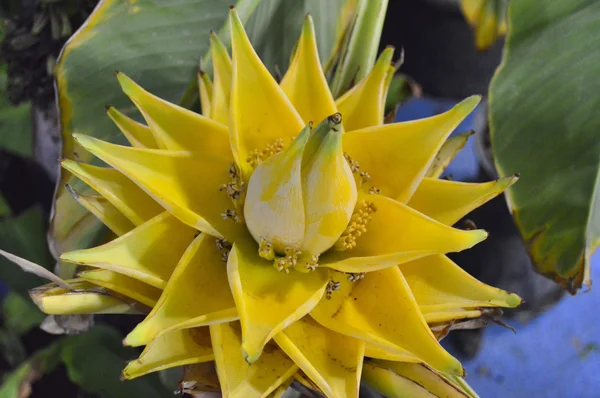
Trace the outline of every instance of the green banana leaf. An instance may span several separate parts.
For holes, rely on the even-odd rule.
[[[51,269],[54,263],[47,248],[45,234],[46,226],[45,217],[40,207],[35,206],[15,217],[8,215],[0,219],[0,248],[10,252]],[[35,275],[23,272],[8,260],[0,256],[0,280],[15,292],[27,296],[27,290],[46,282]]]
[[[98,325],[83,334],[63,337],[34,354],[26,361],[5,377],[0,388],[0,398],[28,397],[33,388],[40,396],[54,396],[59,393],[55,391],[37,391],[34,383],[41,377],[52,372],[61,363],[65,366],[69,380],[79,386],[85,391],[101,398],[128,398],[132,397],[161,398],[173,396],[173,389],[165,388],[160,381],[158,375],[154,374],[132,381],[122,382],[119,377],[126,361],[136,357],[138,353],[132,348],[123,347],[121,342],[122,337],[114,328]]]
[[[70,380],[81,387],[86,391],[104,398],[129,398],[133,397],[156,398],[173,396],[173,390],[178,386],[173,386],[172,390],[167,390],[161,383],[157,374],[148,375],[142,378],[124,382],[120,380],[121,372],[127,360],[135,359],[140,354],[134,349],[123,346],[121,341],[123,337],[116,330],[104,325],[99,325],[82,334],[67,337],[62,346],[60,357],[67,369],[67,373]]]
[[[121,92],[113,74],[115,70],[123,71],[151,92],[167,100],[197,110],[197,72],[200,58],[208,59],[209,32],[213,30],[219,33],[224,41],[228,42],[225,26],[228,12],[227,4],[220,0],[137,0],[102,0],[85,25],[67,42],[57,63],[56,76],[63,144],[62,157],[92,162],[91,156],[77,146],[72,138],[74,131],[114,142],[122,142],[117,129],[105,114],[105,105],[113,105],[126,114],[139,120],[134,107]],[[235,7],[242,19],[247,21],[249,36],[273,71],[276,65],[284,71],[297,39],[305,13],[309,11],[313,15],[323,58],[329,60],[341,42],[345,29],[351,21],[354,0],[319,1],[315,0],[238,0]],[[63,170],[56,192],[49,234],[49,242],[55,258],[65,251],[88,246],[102,237],[100,223],[76,203],[64,187],[69,183],[76,191],[87,192],[85,185]]]
[[[5,92],[0,92],[0,148],[24,156],[30,156],[32,152],[31,116],[30,118],[31,107],[30,104],[24,104],[16,107],[9,103]]]
[[[0,398],[28,397],[32,391],[32,384],[44,374],[52,372],[59,363],[60,344],[53,344],[41,350],[35,354],[27,361],[22,363],[17,369],[5,376],[2,385],[0,385]]]
[[[304,17],[308,12],[312,16],[315,26],[315,32],[319,46],[319,56],[326,69],[331,66],[337,53],[337,49],[341,47],[344,34],[351,22],[356,6],[356,0],[262,0],[261,4],[249,19],[246,28],[251,42],[265,64],[271,71],[284,73],[288,66],[294,48],[300,34]]]
[[[599,174],[600,152],[600,39],[600,2],[592,0],[567,0],[511,1],[509,13],[509,32],[503,61],[492,82],[490,89],[490,123],[493,153],[498,171],[503,176],[520,172],[521,180],[511,188],[507,195],[509,206],[535,265],[539,272],[555,280],[572,293],[590,282],[590,257],[600,241],[600,185]]]
[[[42,265],[49,267],[53,265],[52,259],[47,249],[45,235],[47,226],[42,209],[38,206],[30,207],[20,214],[13,214],[8,201],[0,193],[0,249],[7,250]],[[0,150],[25,157],[32,156],[32,141],[31,108],[30,104],[25,104],[14,107],[8,100],[6,71],[1,66],[0,71]],[[34,275],[24,273],[17,269],[5,258],[0,258],[0,279],[9,288],[25,296],[28,289],[44,282],[43,280]],[[6,170],[6,163],[0,168]],[[10,191],[10,185],[3,188]]]

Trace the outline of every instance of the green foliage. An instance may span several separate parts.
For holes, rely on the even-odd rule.
[[[140,397],[153,398],[166,397],[172,395],[172,391],[165,390],[156,374],[126,382],[120,381],[121,372],[125,361],[136,357],[140,354],[133,349],[122,346],[122,336],[113,329],[103,326],[96,326],[83,334],[66,338],[62,345],[60,357],[67,368],[69,378],[87,392],[94,393],[106,398],[121,398]]]
[[[346,22],[343,18],[344,7],[352,1],[346,0],[262,0],[259,6],[249,19],[246,27],[250,40],[266,66],[273,72],[277,70],[282,73],[286,71],[301,31],[303,20],[306,13],[310,13],[314,21],[316,38],[319,48],[319,54],[322,64],[329,65],[339,47]]]
[[[50,267],[53,262],[47,248],[46,241],[46,224],[42,210],[38,207],[33,207],[14,217],[7,202],[0,193],[0,249],[8,250],[17,255],[21,256],[39,264]],[[3,69],[0,73],[0,122],[0,150],[17,154],[25,157],[32,156],[32,129],[30,113],[30,104],[26,104],[15,107],[11,105],[7,98],[6,85],[6,73]],[[0,258],[0,279],[17,292],[24,293],[30,288],[39,284],[42,280],[33,275],[23,273],[5,258]]]
[[[352,81],[358,81],[367,76],[374,64],[376,59],[382,30],[388,3],[388,0],[358,0],[357,12],[357,16],[347,41],[342,51],[343,57],[336,72],[332,87],[332,91],[335,97],[339,96],[352,86]]]
[[[43,320],[45,316],[30,299],[14,293],[11,293],[3,299],[2,306],[2,311],[5,328],[18,335],[22,335],[28,332],[33,328],[38,326]]]
[[[8,217],[0,218],[0,249],[7,250],[14,254],[51,269],[54,263],[47,248],[46,239],[46,224],[43,213],[40,208],[37,206],[29,209],[16,217]],[[27,290],[38,285],[45,283],[42,279],[32,274],[23,272],[4,257],[0,257],[0,279],[15,291],[20,293],[25,294]]]
[[[23,156],[30,156],[32,153],[32,143],[30,109],[30,104],[24,104],[17,107],[12,107],[3,91],[0,95],[0,148],[16,153]]]
[[[600,153],[600,117],[598,113],[600,106],[600,56],[597,49],[600,38],[600,3],[593,0],[579,0],[565,1],[542,0],[512,2],[509,14],[509,31],[503,63],[497,72],[490,89],[490,120],[493,150],[497,167],[502,176],[520,173],[522,178],[508,192],[508,201],[515,219],[538,271],[557,281],[573,293],[584,283],[589,283],[590,256],[600,241],[600,179],[599,175]]]
[[[115,330],[106,326],[96,326],[84,334],[62,337],[49,346],[36,353],[7,376],[0,387],[0,398],[11,398],[25,396],[18,394],[31,390],[31,384],[44,375],[53,371],[57,365],[62,363],[66,368],[69,379],[85,391],[103,398],[120,398],[139,397],[156,398],[172,396],[172,392],[163,387],[157,375],[152,375],[132,381],[124,382],[120,381],[121,370],[125,361],[136,357],[138,353],[130,348],[123,347],[121,342],[122,336]]]
[[[27,361],[23,363],[14,371],[7,376],[0,388],[0,398],[4,398],[27,397],[31,391],[31,383],[40,378],[43,374],[48,373],[55,369],[59,362],[59,356],[61,347],[61,343],[56,343],[38,352]]]

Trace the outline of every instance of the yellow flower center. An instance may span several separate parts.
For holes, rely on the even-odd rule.
[[[358,164],[342,153],[342,117],[340,113],[334,113],[313,129],[311,122],[286,146],[283,139],[276,139],[261,150],[252,150],[246,160],[252,168],[247,187],[234,164],[230,170],[230,182],[219,187],[233,200],[234,209],[228,209],[220,215],[225,219],[240,223],[244,222],[258,245],[258,253],[262,258],[272,261],[277,270],[288,273],[290,269],[299,265],[310,272],[317,268],[320,255],[334,246],[345,230],[344,239],[347,243],[344,250],[354,247],[356,238],[365,230],[367,219],[361,207],[352,219],[358,191],[352,171],[358,171]],[[359,173],[361,181],[366,179],[367,173]]]

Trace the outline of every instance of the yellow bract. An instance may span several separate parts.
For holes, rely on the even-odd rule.
[[[395,70],[392,48],[385,50],[368,76],[334,102],[320,62],[313,23],[308,15],[295,53],[281,84],[272,77],[253,48],[234,9],[230,14],[232,57],[215,34],[210,35],[214,79],[200,71],[199,85],[203,116],[167,102],[144,90],[121,72],[116,74],[120,85],[148,123],[146,127],[111,107],[107,111],[132,146],[119,146],[80,134],[74,136],[82,147],[109,165],[108,169],[65,159],[61,164],[97,192],[83,195],[72,190],[72,194],[119,237],[101,246],[61,254],[61,261],[77,264],[80,278],[36,288],[30,292],[37,305],[48,314],[145,313],[146,317],[125,337],[125,345],[146,346],[140,357],[128,364],[122,375],[127,379],[175,366],[196,365],[185,373],[180,390],[194,393],[215,388],[216,376],[224,397],[251,397],[280,396],[293,379],[329,397],[357,397],[362,375],[370,385],[383,392],[460,397],[468,393],[453,377],[463,376],[462,364],[442,348],[431,329],[447,327],[457,320],[479,316],[493,307],[515,307],[521,298],[475,280],[444,255],[470,248],[487,237],[486,231],[453,229],[452,224],[514,183],[515,177],[476,185],[436,179],[466,140],[466,135],[446,141],[449,135],[479,103],[479,97],[468,98],[446,113],[421,120],[383,125],[385,98]],[[47,270],[6,254],[27,270],[48,276]]]
[[[61,255],[61,261],[96,267],[120,273],[161,289],[165,287],[179,259],[194,237],[194,231],[180,222],[167,211],[111,242],[94,248],[69,252]],[[166,241],[170,241],[169,245],[161,244]]]
[[[257,167],[249,180],[244,209],[244,217],[249,230],[257,242],[264,241],[279,253],[284,253],[286,249],[293,250],[298,250],[303,240],[305,225],[305,211],[303,203],[302,170],[302,158],[305,146],[310,134],[310,126],[307,126],[291,144],[283,152],[273,155]],[[267,259],[271,260],[275,258],[268,254]]]
[[[40,309],[47,314],[52,315],[81,314],[97,313],[102,314],[112,314],[133,313],[137,312],[128,303],[113,296],[92,284],[82,280],[76,279],[66,281],[76,290],[70,290],[60,287],[55,284],[46,285],[35,288],[30,291],[31,298]]]
[[[320,325],[310,317],[305,317],[292,324],[279,334],[275,335],[274,339],[281,348],[317,385],[327,396],[349,397],[358,396],[359,386],[365,347],[365,342],[335,332]]]
[[[337,111],[335,103],[322,69],[318,54],[317,44],[315,40],[315,33],[312,19],[306,17],[297,49],[289,68],[282,80],[280,86],[292,103],[306,124],[311,122],[318,123]]]
[[[157,371],[175,366],[179,366],[206,362],[214,360],[214,355],[211,343],[209,327],[179,330],[159,336],[146,347],[138,359],[131,361],[123,371],[123,376],[129,379],[141,376],[148,373]]]
[[[506,12],[507,6],[505,0],[461,0],[460,5],[463,13],[467,21],[475,31],[475,43],[478,50],[485,50],[492,46],[498,38],[505,35],[507,31],[507,17]]]
[[[307,145],[307,149],[303,161],[302,180],[304,205],[306,217],[306,226],[301,250],[305,252],[305,256],[318,256],[333,246],[348,224],[354,210],[357,200],[357,188],[350,168],[343,155],[342,146],[341,115],[335,114],[318,125]]]
[[[101,221],[112,231],[119,236],[131,231],[135,226],[132,222],[119,211],[115,206],[102,196],[90,195],[83,195],[78,193],[70,187],[68,187],[69,191],[76,200],[80,204],[92,214],[96,216]]]
[[[263,260],[256,254],[249,250],[248,244],[234,244],[227,265],[227,270],[229,282],[240,318],[242,330],[242,350],[247,361],[251,363],[257,360],[266,343],[276,334],[305,315],[316,306],[323,295],[327,282],[327,274],[324,269],[309,273],[297,273],[292,277],[278,271]]]
[[[217,35],[213,32],[211,35],[211,54],[213,59],[214,73],[214,82],[212,90],[212,96],[210,104],[210,118],[227,126],[229,118],[229,103],[231,87],[232,67],[231,60],[227,52],[227,49],[219,39]]]
[[[280,139],[287,143],[303,129],[304,123],[286,95],[269,73],[252,47],[236,12],[229,16],[232,41],[233,71],[230,106],[230,135],[232,149],[238,165],[246,179],[252,173],[248,158],[253,150],[261,151],[269,145]]]
[[[394,52],[393,47],[389,47],[384,50],[370,74],[336,101],[339,112],[343,114],[345,131],[350,131],[362,129],[383,124],[385,99],[385,95],[389,86],[390,81],[388,72],[389,72]]]
[[[237,317],[232,296],[228,288],[226,270],[222,261],[221,253],[215,243],[215,239],[208,236],[199,236],[190,244],[172,273],[170,281],[159,300],[145,320],[139,324],[126,337],[124,341],[126,345],[136,346],[148,344],[157,336],[172,331],[186,328],[204,326],[214,323],[235,320]]]

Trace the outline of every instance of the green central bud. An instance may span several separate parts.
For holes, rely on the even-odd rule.
[[[344,231],[352,215],[357,199],[356,185],[350,169],[343,155],[342,148],[341,115],[337,113],[324,120],[312,132],[310,124],[299,134],[289,147],[277,154],[272,156],[258,166],[249,181],[244,210],[248,229],[260,246],[259,253],[264,258],[275,261],[275,266],[282,271],[297,265],[313,270],[317,265],[318,256],[333,246],[336,241]]]

